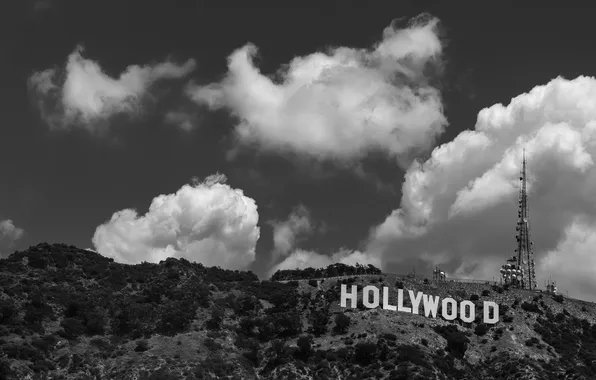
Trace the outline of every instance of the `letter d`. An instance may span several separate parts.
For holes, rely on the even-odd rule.
[[[484,301],[484,317],[484,323],[489,324],[495,324],[498,322],[499,318],[499,308],[498,304],[492,301]],[[493,308],[493,318],[489,318],[489,308]]]

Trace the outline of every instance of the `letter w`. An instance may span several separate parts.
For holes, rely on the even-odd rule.
[[[436,318],[438,309],[439,301],[439,297],[437,296],[429,296],[425,294],[423,294],[423,300],[425,315],[427,317],[432,314],[433,318]]]

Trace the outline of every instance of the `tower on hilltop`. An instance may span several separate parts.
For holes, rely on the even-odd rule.
[[[527,192],[527,185],[526,172],[527,162],[524,148],[523,153],[522,169],[520,175],[520,193],[518,203],[518,219],[516,228],[517,234],[516,233],[517,248],[515,249],[516,255],[507,260],[507,264],[503,265],[500,270],[503,281],[508,284],[519,288],[533,290],[537,287],[536,281],[534,260],[533,249],[532,250],[533,243],[530,239],[529,212]]]

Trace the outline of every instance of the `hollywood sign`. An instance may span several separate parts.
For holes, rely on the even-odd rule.
[[[421,292],[414,293],[412,290],[408,290],[411,307],[404,306],[404,289],[398,289],[397,294],[397,305],[391,305],[389,302],[389,291],[388,287],[383,287],[383,296],[382,305],[383,309],[387,310],[404,312],[414,314],[420,314],[420,307],[422,302],[424,314],[427,317],[437,318],[440,297],[427,295]],[[452,298],[444,298],[441,302],[441,313],[443,318],[447,320],[454,320],[459,317],[463,322],[470,323],[475,320],[475,304],[471,301],[464,301],[458,302]],[[379,307],[380,301],[380,289],[374,286],[370,285],[362,288],[362,301],[364,306],[371,309]],[[497,324],[499,317],[499,309],[498,304],[492,301],[483,301],[483,321],[487,324]],[[356,308],[357,300],[357,286],[352,284],[350,294],[347,289],[347,285],[343,284],[341,286],[340,306],[345,308],[349,299],[351,302],[351,308]],[[490,309],[493,312],[491,317]]]

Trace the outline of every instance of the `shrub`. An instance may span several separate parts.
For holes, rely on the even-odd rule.
[[[312,279],[308,281],[308,284],[313,287],[318,287],[318,282],[316,280]]]
[[[531,347],[536,344],[538,344],[541,342],[535,337],[533,337],[527,340],[526,339],[525,345],[529,347]]]
[[[148,350],[149,350],[149,345],[147,341],[145,340],[139,340],[136,342],[137,344],[134,350],[134,351],[139,352],[144,352]]]
[[[557,294],[552,297],[554,301],[555,301],[559,303],[563,303],[564,301],[564,299],[563,295],[559,294]]]
[[[85,332],[85,327],[80,319],[76,318],[66,318],[61,321],[60,325],[63,329],[62,334],[65,338],[70,339],[74,339],[81,335]]]
[[[476,294],[472,294],[470,297],[470,301],[475,301],[479,300],[479,296]]]
[[[533,303],[524,302],[521,304],[521,308],[526,311],[528,312],[532,312],[540,314],[543,314],[542,310],[535,304]]]
[[[212,310],[210,319],[206,321],[206,325],[208,329],[213,330],[218,330],[221,328],[221,324],[225,315],[224,310],[220,308],[217,307]]]
[[[476,326],[474,333],[479,336],[484,336],[489,330],[490,332],[490,326],[484,323],[481,323]]]
[[[348,316],[344,313],[340,313],[336,315],[335,320],[335,324],[334,331],[339,334],[343,334],[347,333],[347,331],[351,323],[351,320],[349,316]]]
[[[449,325],[445,326],[437,326],[434,328],[436,332],[443,336],[447,341],[447,345],[446,350],[452,354],[457,357],[463,357],[468,347],[469,339],[463,333],[459,331],[455,325]]]
[[[218,343],[212,338],[209,337],[205,339],[203,343],[207,349],[208,348],[211,352],[219,350],[222,348],[222,345]]]
[[[297,356],[303,360],[307,360],[310,356],[312,353],[312,340],[313,342],[312,336],[305,335],[298,337],[297,343],[298,351],[296,352]]]
[[[367,365],[371,363],[375,357],[377,352],[377,344],[370,342],[362,342],[355,345],[354,360],[355,362],[363,365]]]
[[[485,296],[490,296],[490,291],[485,289],[485,290],[482,291],[482,296],[487,297]]]

